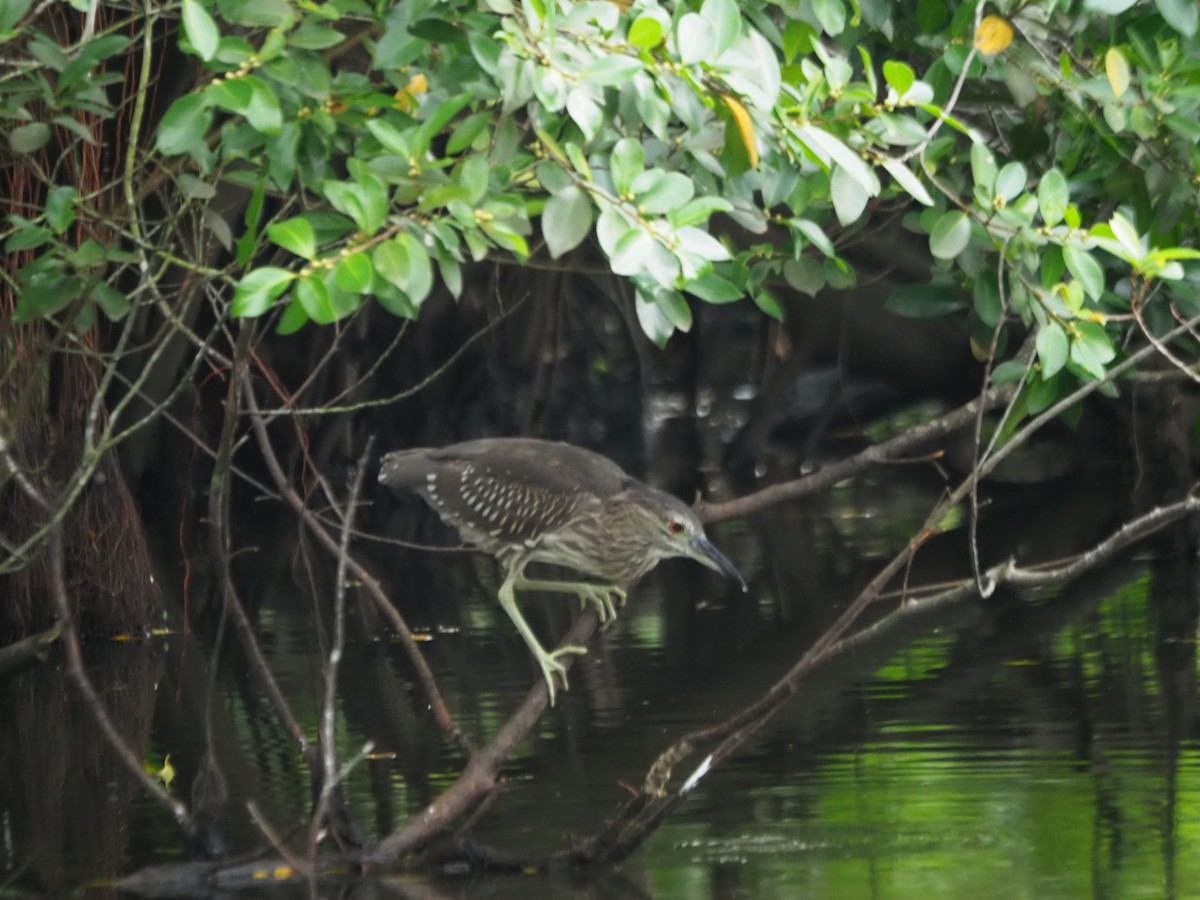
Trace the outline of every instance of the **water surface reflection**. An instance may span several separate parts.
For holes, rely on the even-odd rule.
[[[1044,597],[1007,596],[912,622],[824,668],[747,750],[705,780],[679,812],[618,872],[583,878],[524,876],[382,880],[361,891],[371,896],[756,898],[1188,896],[1200,882],[1200,739],[1196,726],[1196,590],[1191,561],[1136,558]],[[695,565],[665,564],[639,588],[620,619],[572,672],[572,686],[505,768],[506,783],[471,832],[479,843],[527,854],[558,851],[602,827],[669,741],[745,706],[784,672],[910,529],[934,484],[919,479],[885,491],[849,486],[816,505],[800,506],[714,533],[752,583],[747,597]],[[0,882],[49,891],[181,857],[172,823],[132,788],[67,699],[60,673],[46,665],[0,685],[0,832]],[[239,853],[265,844],[244,807],[249,799],[282,830],[304,818],[309,778],[234,645],[222,649],[211,738],[201,728],[213,635],[202,632],[92,649],[93,674],[132,737],[148,726],[149,762],[170,754],[183,797],[208,752],[220,760],[229,800],[223,810],[227,841]],[[347,786],[351,808],[370,838],[386,834],[452,782],[464,761],[438,734],[399,646],[374,638],[366,605],[353,608],[350,645],[342,665],[339,740],[347,758],[371,741],[375,752],[353,771]],[[502,724],[534,681],[528,654],[496,604],[493,564],[475,556],[389,552],[391,588],[429,639],[421,643],[461,728],[481,743]],[[260,573],[258,623],[267,660],[308,733],[317,730],[320,660],[312,613],[284,572]],[[913,584],[962,574],[961,535],[951,532],[917,564]],[[567,600],[538,597],[527,604],[534,627],[546,633],[563,630],[573,609]],[[43,719],[75,723],[52,734],[31,731]],[[137,704],[152,696],[153,723],[140,724]]]

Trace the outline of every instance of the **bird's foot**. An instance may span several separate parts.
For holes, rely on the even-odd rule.
[[[554,706],[556,693],[555,674],[561,679],[563,691],[568,689],[567,671],[565,666],[558,661],[558,657],[570,655],[582,655],[587,652],[585,647],[574,645],[565,645],[551,652],[541,651],[536,656],[548,688],[550,706]]]
[[[616,619],[618,605],[623,608],[626,601],[626,591],[618,587],[609,585],[583,585],[578,588],[578,595],[583,609],[589,603],[593,604],[596,608],[598,618],[603,630],[611,625]],[[614,605],[614,598],[618,601]]]

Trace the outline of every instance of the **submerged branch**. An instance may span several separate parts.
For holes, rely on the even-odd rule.
[[[61,619],[55,625],[44,631],[0,648],[0,678],[31,663],[45,658],[47,649],[60,639],[64,626]]]
[[[1018,384],[988,387],[978,398],[932,421],[912,428],[894,438],[869,447],[857,454],[829,465],[807,476],[772,485],[750,494],[728,501],[712,503],[701,501],[695,505],[696,514],[706,523],[747,516],[785,502],[807,496],[830,487],[877,464],[894,460],[911,450],[968,425],[981,412],[994,409],[1016,396]],[[1200,314],[1184,322],[1165,334],[1128,355],[1122,362],[1107,369],[1103,380],[1087,382],[1025,423],[1019,433],[981,463],[983,470],[972,473],[967,480],[983,477],[1038,429],[1107,384],[1129,373],[1163,346],[1192,332],[1200,323]]]
[[[87,674],[84,666],[82,652],[70,607],[64,573],[64,554],[61,528],[54,528],[49,535],[51,597],[61,624],[68,665],[68,675],[83,698],[85,707],[93,718],[110,747],[133,777],[159,805],[166,809],[189,835],[194,831],[194,823],[186,806],[168,793],[162,785],[144,770],[142,762],[130,748],[108,714],[100,697]]]

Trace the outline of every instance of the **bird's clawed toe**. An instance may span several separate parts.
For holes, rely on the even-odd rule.
[[[550,705],[554,706],[556,693],[555,674],[561,679],[562,689],[567,690],[569,686],[566,667],[558,661],[558,657],[565,656],[586,654],[586,648],[578,645],[565,645],[551,652],[542,651],[538,656],[538,662],[540,666],[548,688]]]

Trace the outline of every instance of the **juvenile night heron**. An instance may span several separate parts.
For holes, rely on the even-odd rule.
[[[604,456],[566,444],[532,439],[502,438],[470,441],[441,448],[422,448],[393,452],[382,457],[379,481],[388,487],[413,489],[467,541],[498,558],[506,572],[498,599],[538,661],[554,704],[556,673],[567,688],[566,671],[558,657],[587,652],[583,646],[568,645],[547,653],[516,606],[515,590],[575,593],[583,604],[593,603],[602,624],[611,623],[629,588],[663,559],[680,556],[692,558],[747,587],[735,567],[706,537],[700,520],[688,506],[673,496],[639,482]],[[600,582],[529,579],[523,572],[531,561],[562,566],[596,578]]]

